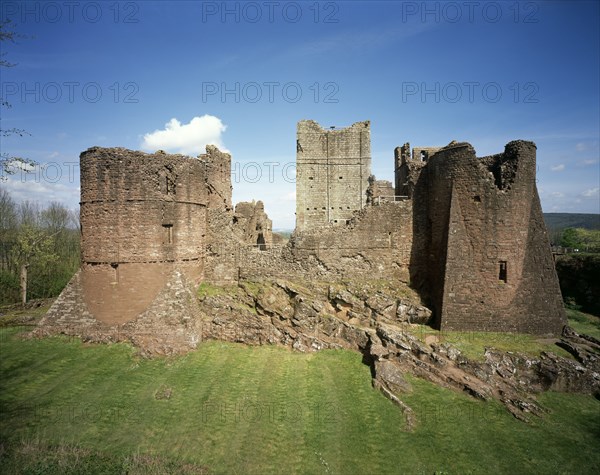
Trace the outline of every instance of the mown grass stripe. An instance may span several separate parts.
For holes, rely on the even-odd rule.
[[[419,424],[413,433],[405,433],[402,412],[371,386],[369,368],[362,364],[360,355],[346,351],[326,351],[315,354],[301,354],[277,347],[254,347],[210,341],[184,357],[148,359],[136,359],[127,345],[84,345],[53,339],[26,341],[10,338],[3,341],[0,362],[0,405],[9,415],[0,419],[0,440],[12,447],[23,438],[36,438],[55,445],[68,442],[109,455],[102,463],[113,464],[113,473],[121,473],[120,457],[133,453],[154,454],[167,460],[208,466],[211,473],[340,473],[349,474],[394,473],[489,473],[560,472],[599,473],[598,428],[600,424],[600,403],[591,397],[550,393],[541,395],[539,400],[553,412],[529,426],[514,419],[498,402],[485,403],[410,377],[414,391],[401,397],[416,411]],[[39,403],[48,411],[57,411],[63,403],[100,408],[98,417],[54,420],[43,415],[10,413],[14,406]],[[244,418],[234,413],[244,401],[275,407],[281,417]],[[11,450],[0,456],[2,469],[26,463]],[[156,400],[155,393],[162,385],[172,389],[171,399]],[[282,408],[301,407],[300,417],[281,416]],[[233,411],[220,416],[218,404],[227,403]],[[212,414],[204,404],[217,402]],[[311,407],[320,407],[318,415]]]

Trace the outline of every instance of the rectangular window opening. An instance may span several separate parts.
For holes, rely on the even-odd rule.
[[[499,264],[499,280],[505,282],[503,283],[507,283],[507,261],[500,261]]]
[[[164,224],[163,226],[164,234],[163,243],[166,244],[172,244],[173,242],[173,225],[171,224]]]

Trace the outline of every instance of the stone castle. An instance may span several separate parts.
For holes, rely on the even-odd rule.
[[[514,141],[507,144],[503,153],[478,159],[471,144],[451,142],[446,148],[401,146],[394,151],[395,184],[371,176],[370,122],[358,122],[347,128],[325,130],[313,121],[300,121],[297,130],[297,196],[296,229],[288,243],[281,245],[261,202],[231,204],[231,156],[207,145],[207,153],[196,158],[158,152],[150,154],[118,148],[91,148],[81,154],[81,268],[44,318],[42,325],[113,327],[174,315],[183,322],[194,316],[194,290],[200,283],[229,284],[251,279],[304,279],[331,282],[351,280],[401,282],[415,289],[432,312],[430,322],[436,329],[517,332],[558,335],[567,323],[535,182],[536,146],[532,142]]]

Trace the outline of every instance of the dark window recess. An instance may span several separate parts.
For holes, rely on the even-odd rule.
[[[258,236],[257,241],[257,245],[259,249],[259,250],[263,251],[266,250],[266,243],[264,238],[263,233],[259,233]]]
[[[473,200],[476,202],[481,202],[481,197],[478,195],[477,195],[473,197]]]
[[[500,261],[499,264],[499,280],[500,280],[506,283],[507,281],[507,261]]]
[[[163,241],[164,244],[172,244],[173,242],[173,225],[171,224],[164,224],[163,227],[163,232],[164,236]]]

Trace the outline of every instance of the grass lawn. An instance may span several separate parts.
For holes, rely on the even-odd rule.
[[[590,396],[547,393],[538,398],[552,412],[530,426],[516,420],[499,404],[481,402],[412,378],[413,391],[402,398],[416,413],[420,424],[413,433],[406,432],[401,411],[370,386],[370,369],[361,362],[361,355],[348,351],[325,351],[314,354],[302,354],[275,347],[254,347],[218,342],[205,342],[198,350],[182,357],[140,360],[128,345],[84,345],[80,341],[57,337],[40,340],[20,340],[21,327],[0,327],[0,473],[212,473],[235,474],[300,473],[362,474],[407,473],[600,473],[600,402]]]
[[[584,333],[594,337],[600,340],[600,317],[578,311],[578,310],[566,308],[566,310],[569,321],[569,325],[578,333]]]

